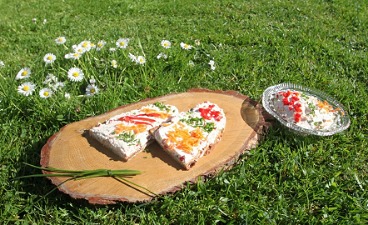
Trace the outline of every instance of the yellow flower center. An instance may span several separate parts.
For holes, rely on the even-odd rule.
[[[23,71],[22,74],[22,76],[27,76],[28,72],[29,71]]]
[[[73,72],[72,75],[74,77],[78,77],[79,75],[79,73],[77,72]]]
[[[47,97],[48,95],[49,97],[49,92],[46,91],[42,94]]]
[[[29,86],[25,86],[21,89],[23,89],[23,91],[29,91],[30,89],[30,87]]]
[[[47,59],[47,60],[51,60],[50,61],[54,58],[52,56],[48,56]]]
[[[95,89],[93,88],[91,89],[90,90],[91,93],[95,93]]]
[[[121,43],[120,41],[120,46],[124,46],[125,44],[125,42],[123,40]]]

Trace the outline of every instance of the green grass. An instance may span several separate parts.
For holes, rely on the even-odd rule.
[[[363,0],[351,1],[335,0],[285,1],[255,0],[243,1],[198,1],[194,0],[172,1],[87,1],[8,1],[0,0],[0,59],[6,66],[0,68],[0,118],[1,124],[0,147],[0,219],[5,224],[213,224],[361,224],[368,222],[368,140],[368,91],[368,3]],[[82,200],[74,200],[58,191],[40,200],[54,186],[45,178],[36,178],[13,181],[15,177],[39,172],[24,165],[23,162],[38,165],[40,158],[40,150],[50,136],[66,124],[103,113],[116,107],[148,98],[199,87],[215,90],[235,90],[258,101],[265,88],[282,82],[292,82],[322,90],[343,103],[351,116],[351,127],[343,133],[328,137],[298,136],[276,123],[269,131],[259,146],[243,156],[233,169],[195,185],[191,185],[174,194],[160,197],[149,203],[139,204],[120,203],[112,206],[93,206]],[[70,51],[71,46],[85,40],[96,42],[102,39],[108,42],[102,52],[92,52],[78,62],[64,59],[64,55]],[[33,71],[30,80],[38,86],[32,96],[23,96],[17,93],[17,86],[24,81],[14,80],[18,72],[22,67],[30,67]],[[42,99],[37,95],[48,72],[55,75],[67,85],[48,99]],[[73,66],[85,68],[85,79],[80,83],[69,82],[65,72]],[[91,77],[96,79],[100,91],[96,96],[84,97],[85,89]],[[131,38],[128,49],[112,52],[108,51],[119,37]],[[146,56],[147,63],[142,66],[129,62],[128,53]],[[44,65],[43,56],[50,51],[58,57],[52,67]],[[180,49],[180,41],[195,45],[195,40],[200,40],[201,45],[190,51]],[[59,36],[67,37],[66,48],[55,44],[54,39]],[[169,49],[163,49],[159,43],[166,38],[174,45]],[[170,57],[165,61],[156,59],[158,52],[166,52]],[[213,58],[217,68],[212,72],[207,62]],[[119,67],[115,69],[110,66],[111,59],[119,61]],[[72,94],[70,99],[64,99],[64,91]],[[195,63],[194,67],[188,66],[189,59]]]

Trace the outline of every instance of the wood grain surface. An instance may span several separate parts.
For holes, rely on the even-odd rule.
[[[127,179],[142,186],[157,194],[162,195],[180,190],[189,182],[194,184],[199,177],[216,175],[221,170],[227,170],[235,163],[240,155],[257,145],[267,124],[264,119],[262,109],[257,103],[246,96],[234,91],[212,91],[204,89],[193,89],[183,93],[175,93],[155,98],[143,100],[139,102],[123,106],[98,116],[93,117],[69,124],[64,127],[50,138],[41,150],[41,166],[75,170],[106,169],[128,169],[138,170],[143,173]],[[107,149],[88,136],[87,130],[115,115],[138,108],[150,103],[159,102],[176,105],[180,111],[185,111],[204,101],[210,101],[217,104],[223,108],[227,119],[227,123],[221,141],[212,149],[210,153],[202,158],[188,171],[182,169],[178,164],[162,151],[159,145],[155,142],[147,147],[145,151],[140,153],[126,163],[122,161]],[[150,201],[155,197],[146,192],[122,183],[110,177],[101,177],[67,182],[59,186],[59,190],[77,199],[86,199],[92,204],[112,204],[118,202],[145,202]],[[49,177],[54,185],[58,185],[68,178]]]

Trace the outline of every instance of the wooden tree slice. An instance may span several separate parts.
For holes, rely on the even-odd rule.
[[[262,136],[262,132],[267,125],[262,114],[261,107],[254,101],[245,96],[233,91],[213,91],[201,89],[194,89],[184,93],[171,94],[151,99],[147,99],[133,104],[125,105],[101,115],[85,119],[81,121],[68,124],[50,138],[41,150],[41,166],[73,170],[110,169],[128,169],[138,170],[143,173],[127,179],[146,188],[155,193],[162,195],[180,190],[187,182],[195,183],[199,177],[214,175],[220,170],[229,169],[243,152],[255,147]],[[220,142],[212,149],[210,153],[202,158],[188,171],[182,169],[178,164],[162,151],[158,144],[154,143],[147,147],[146,151],[140,153],[127,162],[120,161],[114,154],[87,135],[87,130],[115,115],[138,108],[158,101],[177,106],[180,111],[187,111],[192,107],[204,101],[210,101],[217,104],[224,109],[227,119],[226,127]],[[73,180],[60,184],[68,178],[54,177],[49,177],[53,184],[59,185],[59,190],[77,199],[85,199],[94,204],[110,204],[118,202],[146,202],[151,200],[155,197],[146,192],[120,182],[110,177],[93,178],[81,180]]]

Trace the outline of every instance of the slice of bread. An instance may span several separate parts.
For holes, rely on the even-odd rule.
[[[127,161],[135,155],[145,149],[147,145],[153,141],[153,133],[162,123],[167,122],[174,116],[178,114],[178,109],[174,106],[157,102],[145,106],[139,109],[123,113],[115,116],[89,130],[89,134],[103,145],[108,148],[123,160]]]
[[[224,111],[216,104],[207,101],[197,105],[188,111],[187,112],[183,112],[172,118],[170,122],[162,124],[156,131],[154,134],[156,141],[162,146],[163,150],[176,160],[184,169],[189,170],[202,156],[206,155],[213,146],[220,140],[226,125],[226,117]]]

